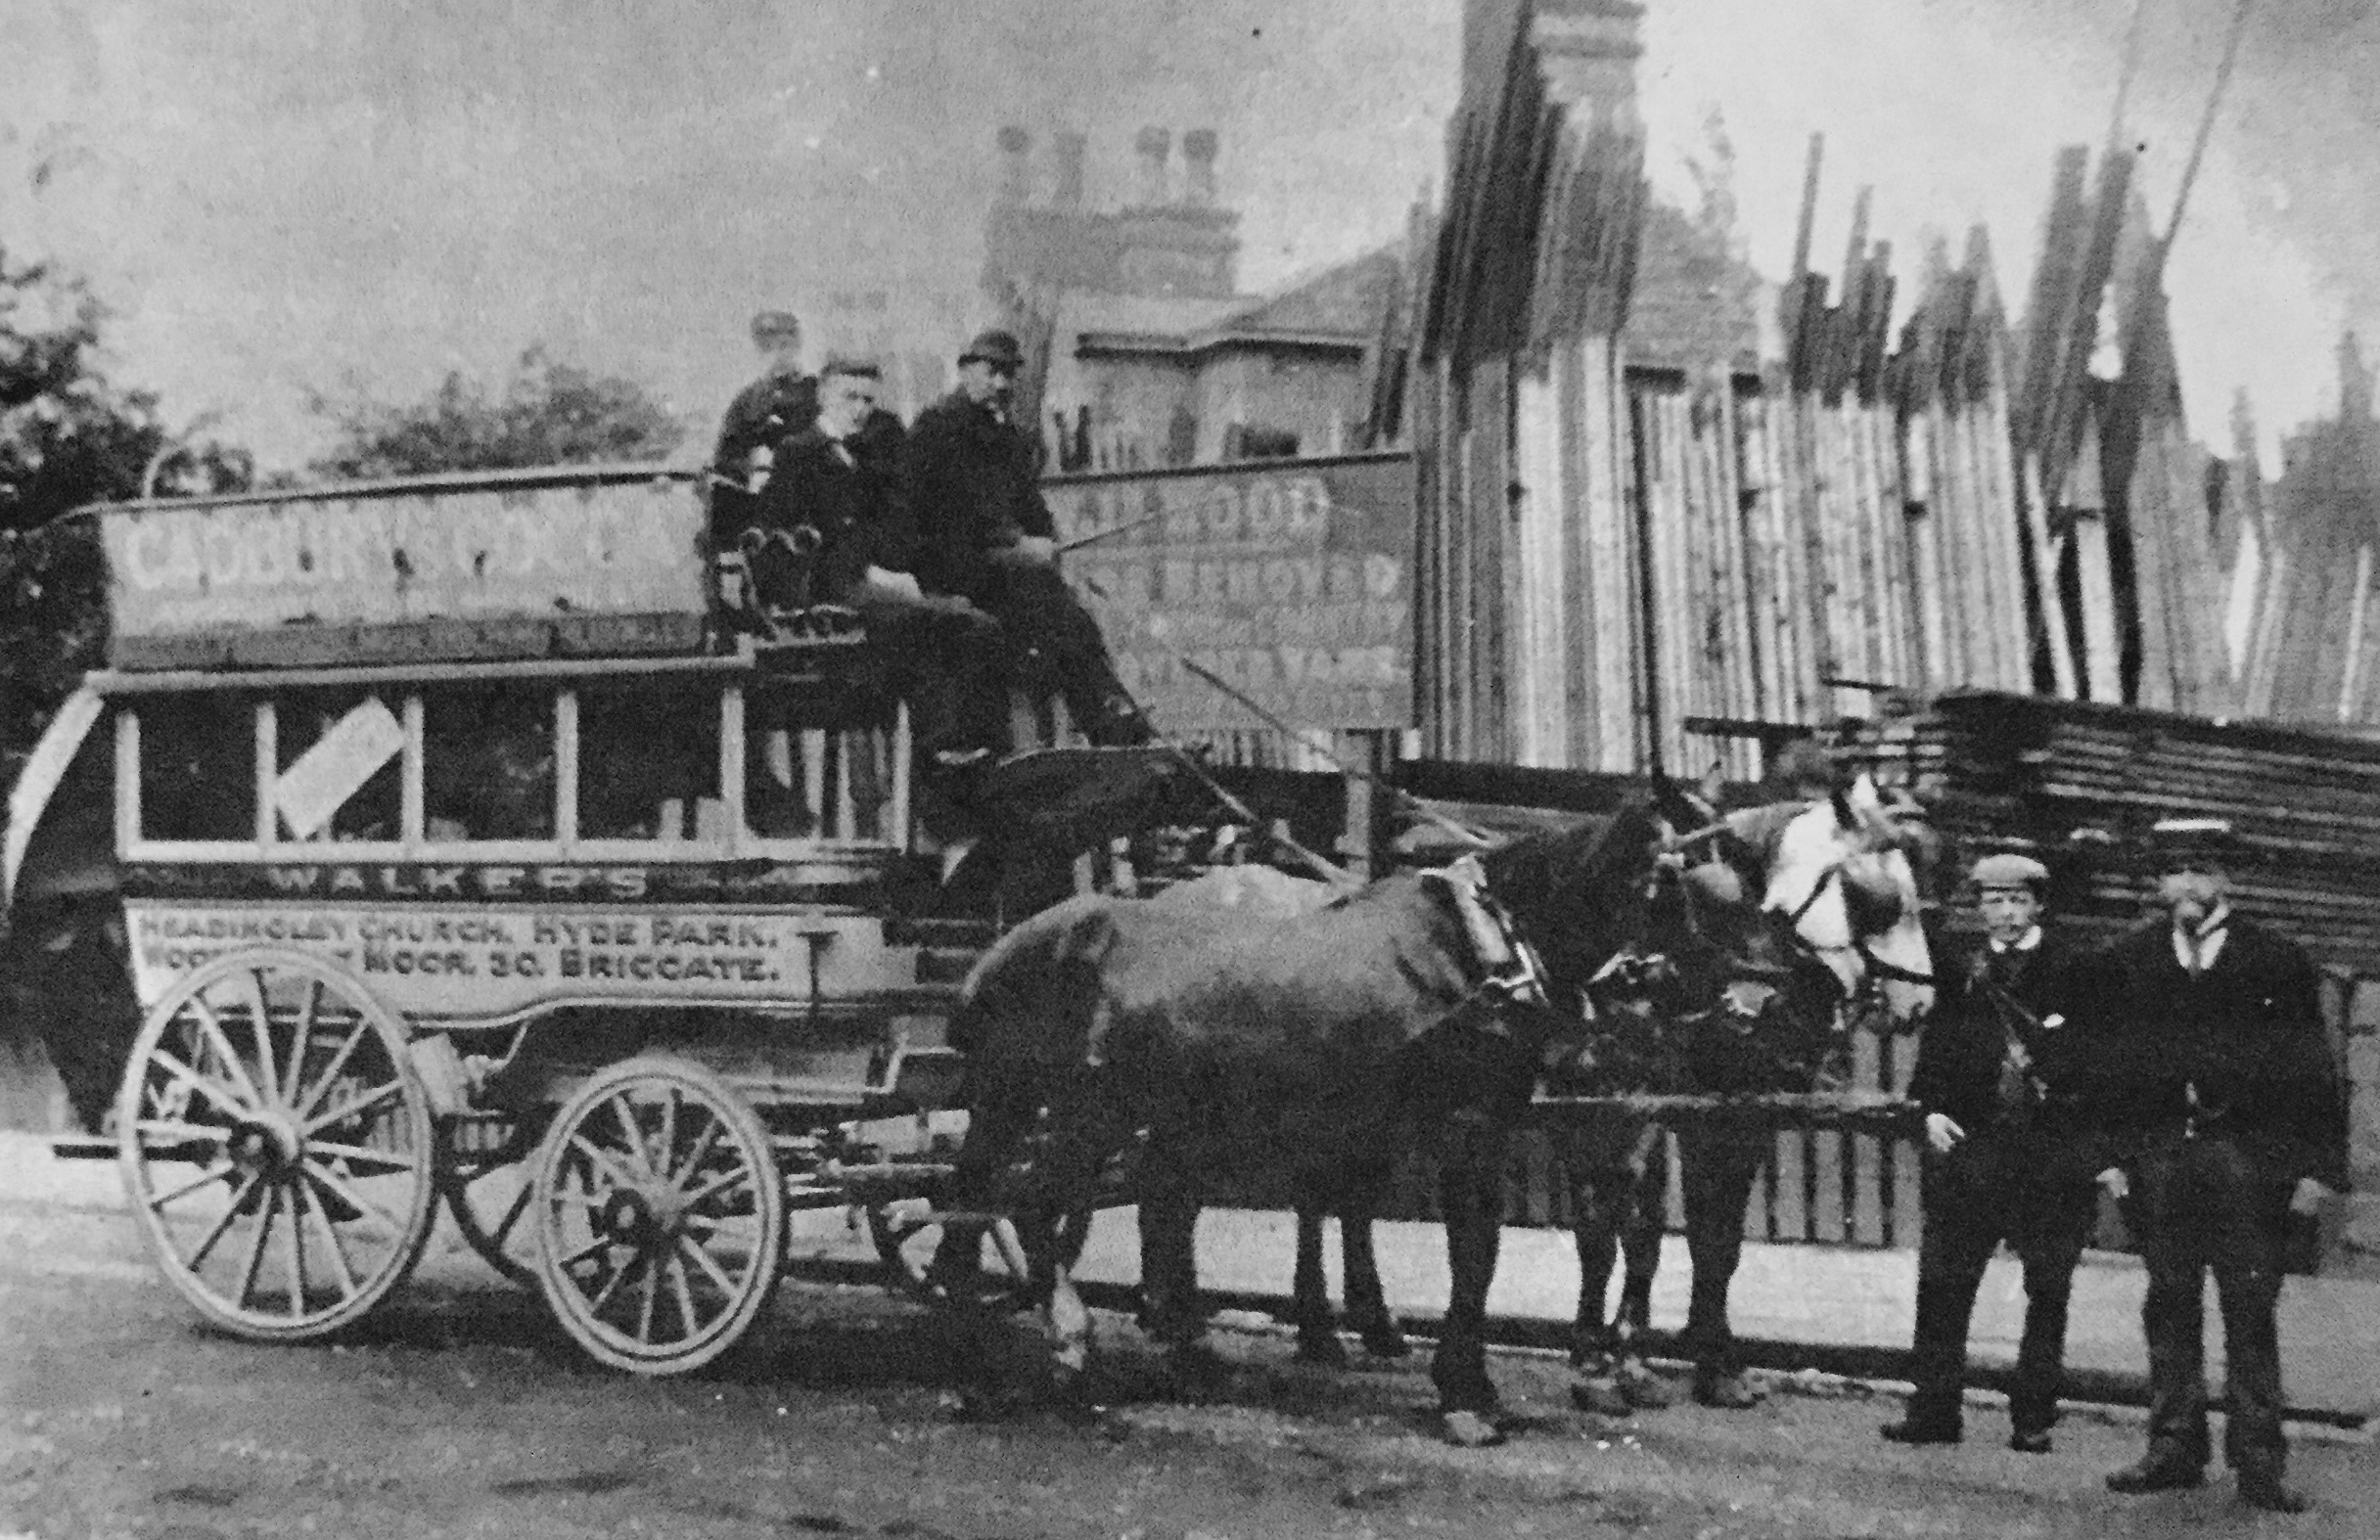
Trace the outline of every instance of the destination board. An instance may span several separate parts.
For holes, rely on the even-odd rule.
[[[1298,727],[1330,730],[1401,728],[1411,724],[1411,582],[1414,481],[1410,456],[1398,453],[1051,478],[1043,486],[1061,543],[1076,542],[1061,567],[1100,622],[1124,684],[1155,719],[1173,730],[1252,730],[1270,725],[1184,664],[1184,658],[1216,675],[1278,717]]]
[[[567,471],[426,485],[336,488],[250,498],[108,507],[99,515],[112,582],[111,661],[124,669],[290,666],[582,654],[645,654],[683,651],[699,644],[709,600],[703,511],[694,485],[682,477]]]

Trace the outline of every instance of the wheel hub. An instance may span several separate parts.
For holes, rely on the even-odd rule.
[[[670,1195],[652,1193],[634,1187],[616,1190],[606,1200],[596,1217],[596,1224],[604,1238],[649,1250],[672,1242],[684,1229],[682,1214]]]
[[[292,1116],[278,1110],[258,1110],[245,1115],[230,1142],[230,1152],[235,1161],[271,1178],[287,1177],[300,1166],[305,1151],[304,1133]]]

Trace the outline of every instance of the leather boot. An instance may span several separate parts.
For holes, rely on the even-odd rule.
[[[2259,1463],[2240,1467],[2237,1471],[2237,1496],[2247,1506],[2276,1513],[2293,1514],[2306,1512],[2311,1504],[2303,1494],[2284,1484],[2279,1465]]]
[[[2204,1467],[2175,1452],[2153,1447],[2141,1461],[2107,1474],[2106,1485],[2112,1491],[2125,1494],[2139,1494],[2165,1490],[2195,1488],[2204,1484]]]

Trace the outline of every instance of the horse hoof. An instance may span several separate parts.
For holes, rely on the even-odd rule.
[[[1337,1333],[1325,1331],[1312,1333],[1303,1332],[1299,1334],[1295,1359],[1300,1363],[1331,1368],[1346,1368],[1349,1362],[1349,1356]]]
[[[1442,1427],[1447,1442],[1457,1447],[1478,1448],[1499,1445],[1505,1441],[1505,1435],[1486,1414],[1467,1410],[1442,1413]]]
[[[1739,1374],[1698,1376],[1694,1387],[1694,1398],[1701,1406],[1726,1410],[1745,1410],[1759,1406],[1764,1399],[1764,1394],[1753,1386]]]
[[[1364,1329],[1359,1337],[1366,1353],[1373,1358],[1389,1360],[1405,1358],[1411,1354],[1410,1343],[1403,1334],[1393,1324]]]
[[[1231,1368],[1213,1348],[1201,1343],[1178,1346],[1167,1355],[1167,1377],[1176,1392],[1192,1396],[1211,1394],[1225,1385],[1231,1378]]]
[[[1580,1411],[1611,1418],[1625,1418],[1632,1413],[1634,1405],[1616,1379],[1608,1377],[1597,1377],[1573,1382],[1570,1394],[1574,1406]]]
[[[1638,1361],[1622,1366],[1616,1377],[1620,1392],[1634,1409],[1657,1410],[1673,1405],[1674,1394],[1668,1381]]]

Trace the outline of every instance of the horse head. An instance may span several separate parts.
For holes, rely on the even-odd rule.
[[[1911,852],[1924,853],[1931,836],[1906,797],[1888,803],[1864,772],[1851,787],[1807,804],[1750,810],[1729,820],[1738,840],[1761,857],[1761,910],[1789,931],[1797,945],[1833,973],[1848,999],[1874,991],[1897,1025],[1911,1023],[1931,1009],[1934,993],[1930,956],[1923,929]]]
[[[1559,1002],[1579,1003],[1599,971],[1645,931],[1645,913],[1655,894],[1648,881],[1663,847],[1664,826],[1648,806],[1632,801],[1606,818],[1586,818],[1561,830],[1533,835],[1486,852],[1482,858],[1490,890],[1511,911],[1516,927],[1544,963],[1549,998]]]

